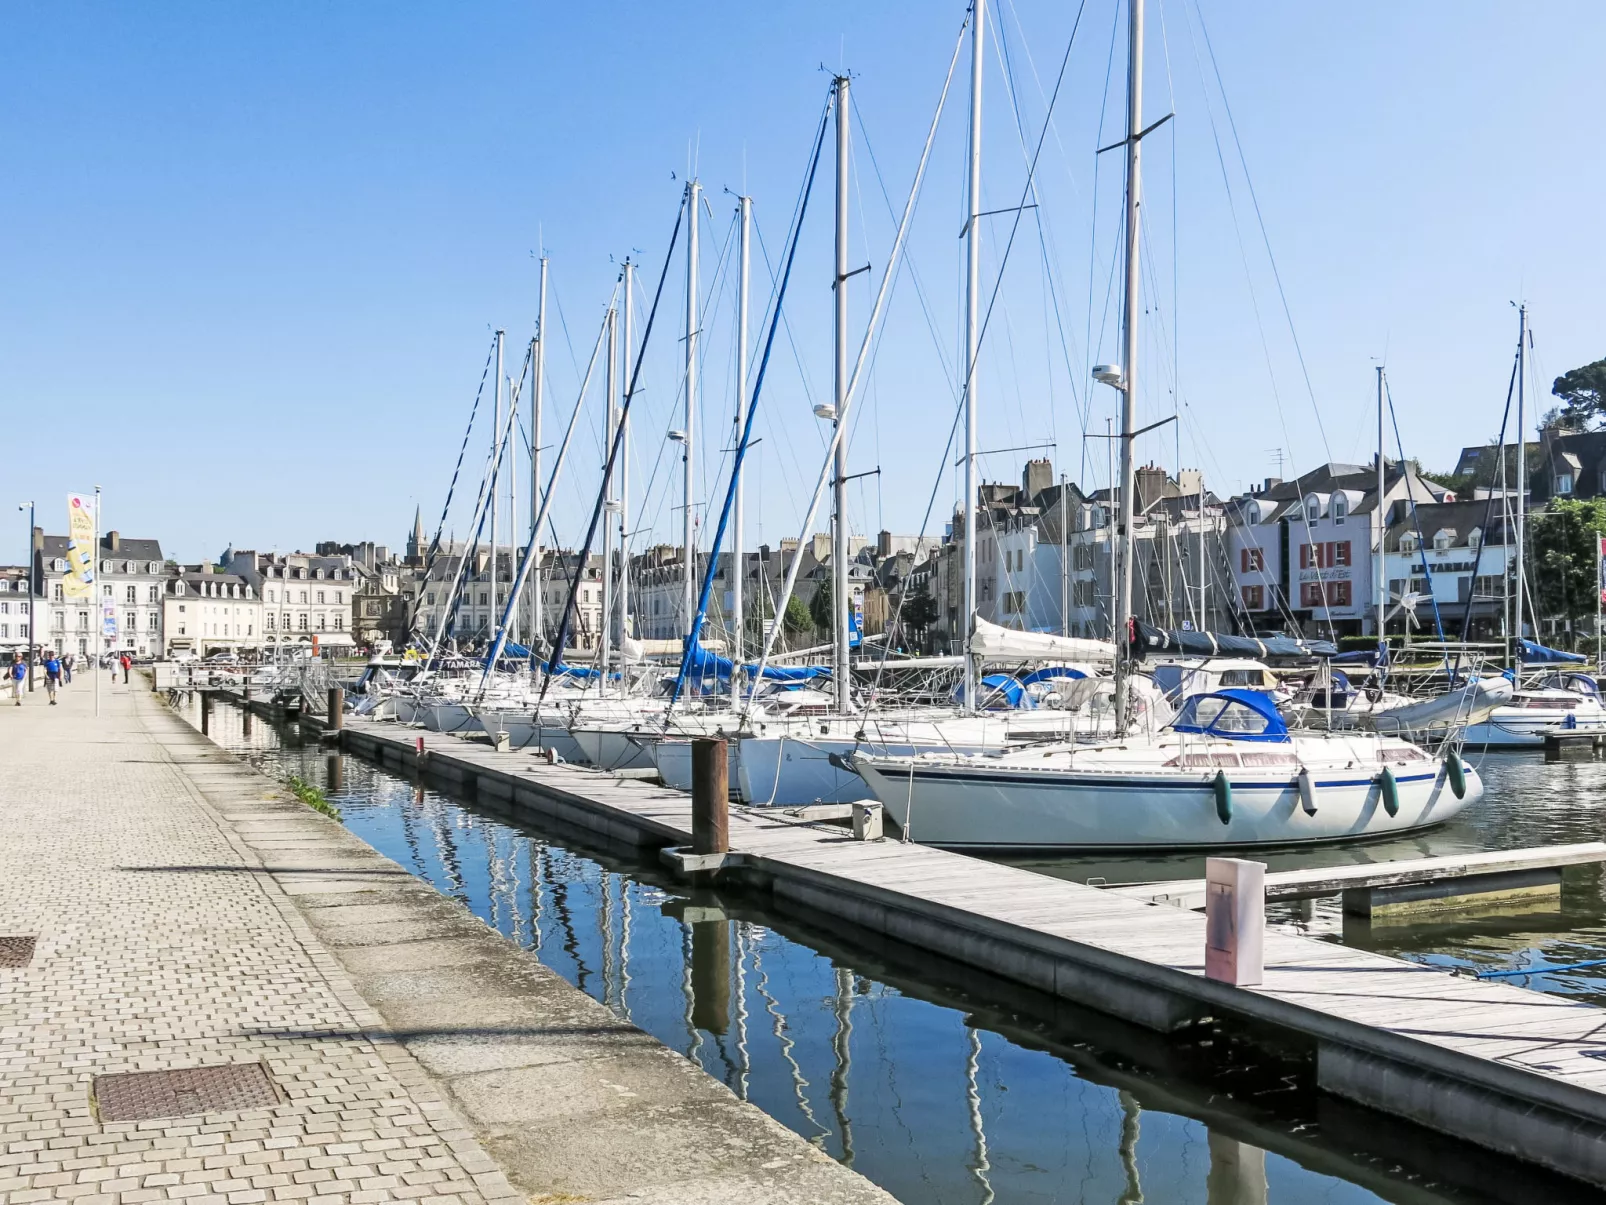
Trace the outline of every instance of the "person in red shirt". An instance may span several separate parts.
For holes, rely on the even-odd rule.
[[[121,655],[119,661],[123,674],[123,680],[124,684],[128,684],[130,667],[132,663],[129,656],[126,652]]]

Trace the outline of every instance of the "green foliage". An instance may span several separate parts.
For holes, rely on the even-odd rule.
[[[939,618],[940,612],[937,602],[924,588],[909,595],[902,601],[901,620],[905,626],[914,631],[923,632]]]
[[[1597,573],[1596,539],[1599,534],[1606,534],[1606,499],[1562,499],[1551,502],[1545,511],[1531,515],[1529,523],[1530,561],[1529,574],[1534,593],[1535,612],[1540,618],[1578,621],[1594,615],[1596,609]]]
[[[830,578],[822,580],[808,606],[808,613],[816,629],[827,632],[831,631],[834,619],[832,588],[832,582]]]
[[[293,793],[308,807],[337,821],[342,821],[341,813],[326,797],[321,791],[298,776],[290,776],[287,784]]]
[[[784,618],[784,628],[787,633],[794,636],[802,633],[811,627],[812,621],[809,608],[802,603],[800,599],[793,595],[788,600]]]
[[[1563,402],[1565,415],[1585,426],[1591,420],[1606,417],[1606,358],[1569,371],[1554,381],[1551,392]]]

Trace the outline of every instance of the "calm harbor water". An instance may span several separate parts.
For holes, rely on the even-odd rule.
[[[277,778],[297,775],[326,790],[353,832],[473,911],[571,982],[699,1065],[789,1127],[908,1203],[1160,1202],[1253,1205],[1269,1202],[1519,1202],[1542,1192],[1555,1203],[1599,1199],[1592,1193],[1316,1094],[1308,1053],[1222,1027],[1170,1041],[957,966],[896,949],[873,949],[766,909],[742,894],[688,893],[651,864],[625,861],[505,817],[491,802],[448,794],[302,741],[295,725],[274,725],[221,704],[210,709],[209,735]],[[1193,872],[1186,862],[1033,865],[1050,873],[1134,878]],[[1404,954],[1474,960],[1489,931],[1473,925],[1464,936],[1436,931]],[[1482,833],[1476,822],[1425,852],[1486,847],[1491,840],[1539,844],[1529,831]],[[1530,778],[1542,771],[1586,775],[1593,767],[1522,764]],[[1564,824],[1545,840],[1578,839],[1578,828]]]

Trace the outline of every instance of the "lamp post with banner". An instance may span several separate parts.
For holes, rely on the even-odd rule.
[[[27,511],[29,517],[27,547],[27,600],[25,604],[28,617],[28,637],[24,647],[27,664],[28,691],[32,693],[35,688],[36,635],[37,629],[36,577],[42,572],[42,565],[36,564],[34,537],[36,519],[34,501],[28,501],[19,505],[19,511]]]

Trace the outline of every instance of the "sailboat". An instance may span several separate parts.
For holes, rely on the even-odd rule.
[[[984,623],[967,642],[967,679],[960,707],[868,711],[854,698],[846,507],[846,417],[907,225],[906,209],[853,375],[849,370],[846,289],[835,290],[835,401],[815,412],[833,423],[823,474],[832,481],[832,667],[829,674],[830,696],[769,688],[747,692],[739,709],[677,715],[655,740],[643,733],[632,738],[650,745],[652,759],[670,786],[689,786],[691,736],[726,736],[731,742],[731,779],[741,800],[758,805],[861,801],[868,791],[849,759],[867,750],[890,755],[915,755],[938,750],[971,754],[1003,749],[1026,739],[1046,741],[1093,733],[1105,716],[1090,710],[1045,709],[998,713],[976,708],[975,666],[981,658],[1110,663],[1116,648],[1105,642],[1006,631]],[[979,190],[975,167],[980,125],[981,24],[985,6],[978,3],[972,12],[972,159],[968,327],[973,363],[977,339]],[[851,79],[839,77],[832,82],[837,142],[837,281],[848,276],[848,119]],[[761,684],[770,672],[767,648],[757,665],[742,672],[728,664],[734,698],[744,677]],[[967,609],[975,610],[975,541],[968,541]],[[700,611],[690,628],[687,664],[699,656]],[[776,612],[785,609],[801,558],[794,558]],[[975,473],[975,426],[969,424],[967,463]],[[1071,676],[1090,676],[1092,669],[1067,669]],[[732,496],[739,500],[739,476],[732,478]],[[812,505],[804,529],[814,520]]]
[[[1140,280],[1139,196],[1141,188],[1143,0],[1130,0],[1123,366],[1098,366],[1094,377],[1122,392],[1120,512],[1121,552],[1116,579],[1115,631],[1129,637],[1115,663],[1116,740],[1086,747],[1071,744],[977,755],[890,756],[860,752],[850,760],[909,840],[966,848],[1191,848],[1299,844],[1403,832],[1444,822],[1482,796],[1482,782],[1452,747],[1437,757],[1399,738],[1384,735],[1291,731],[1270,695],[1232,687],[1184,700],[1175,720],[1155,734],[1128,734],[1133,702],[1134,443],[1137,387]],[[967,480],[967,505],[974,506],[973,481]]]

